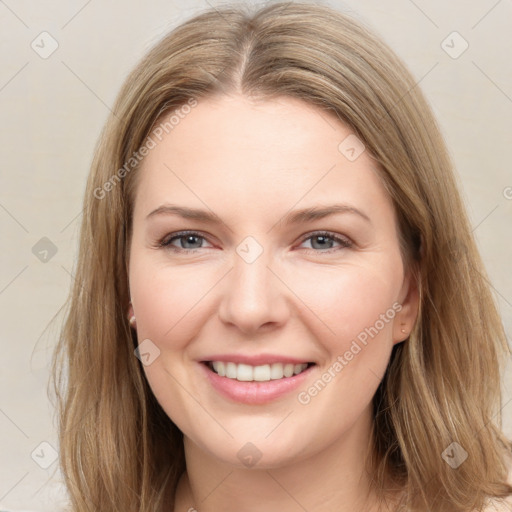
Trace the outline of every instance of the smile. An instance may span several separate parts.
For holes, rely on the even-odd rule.
[[[299,387],[302,386],[316,367],[315,363],[296,362],[292,363],[273,362],[266,364],[251,365],[244,363],[237,363],[228,361],[210,360],[203,360],[198,366],[207,381],[216,392],[231,401],[251,405],[263,405],[278,399],[284,399]]]
[[[210,361],[206,363],[210,369],[221,377],[246,382],[254,381],[259,382],[288,378],[301,373],[314,363],[290,364],[277,363],[254,366],[246,364],[237,364],[233,362],[215,361]]]

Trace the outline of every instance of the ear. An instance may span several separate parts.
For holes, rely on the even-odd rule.
[[[131,327],[134,328],[136,328],[136,323],[134,311],[133,306],[131,301],[130,300],[129,304],[127,316]]]
[[[393,345],[406,340],[409,336],[414,326],[418,316],[419,308],[418,274],[415,266],[411,265],[405,274],[402,287],[400,292],[399,301],[402,307],[395,317],[393,327]]]

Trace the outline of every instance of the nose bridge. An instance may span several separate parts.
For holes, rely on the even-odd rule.
[[[267,269],[271,262],[271,254],[269,249],[265,250],[262,245],[252,236],[247,238],[236,247],[236,255],[234,258],[234,270],[232,278],[235,282],[235,286],[239,287],[243,295],[254,296],[256,297],[266,290],[269,291],[268,284],[270,271]]]
[[[268,268],[272,261],[272,254],[253,236],[247,236],[236,248],[236,252],[233,256],[233,269],[230,273],[223,297],[220,312],[221,318],[226,322],[235,324],[242,330],[246,332],[258,329],[262,325],[269,323],[280,323],[285,319],[286,309],[279,281]]]

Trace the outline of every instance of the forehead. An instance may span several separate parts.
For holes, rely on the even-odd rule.
[[[156,145],[144,159],[140,172],[136,203],[146,211],[157,203],[180,197],[201,207],[201,202],[219,207],[233,204],[246,211],[252,207],[260,209],[291,206],[301,200],[336,200],[380,202],[390,206],[391,202],[379,178],[378,167],[366,150],[358,155],[363,147],[351,128],[341,123],[335,116],[298,99],[287,97],[254,101],[241,96],[221,96],[201,100],[193,107],[173,118],[174,123],[160,124],[160,130],[151,136]]]

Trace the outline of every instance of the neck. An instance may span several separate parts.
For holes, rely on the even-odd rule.
[[[292,512],[303,510],[310,512],[323,512],[333,510],[340,512],[373,512],[381,509],[378,500],[370,488],[368,475],[365,470],[365,464],[371,439],[371,416],[368,408],[342,439],[338,439],[313,456],[304,459],[287,461],[278,467],[266,468],[242,468],[227,464],[210,455],[185,436],[184,441],[187,471],[183,474],[177,488],[174,512],[216,512],[220,510],[227,512],[273,510]]]

